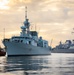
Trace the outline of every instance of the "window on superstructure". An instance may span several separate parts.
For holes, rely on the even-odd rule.
[[[31,41],[29,41],[29,44],[31,44]]]
[[[23,42],[23,40],[20,41]]]

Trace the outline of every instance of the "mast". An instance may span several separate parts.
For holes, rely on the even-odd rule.
[[[25,8],[25,20],[24,25],[26,26],[27,32],[29,31],[30,23],[29,24],[29,19],[27,17],[27,5]]]
[[[51,39],[50,46],[51,47],[53,40],[54,39]]]
[[[28,34],[29,36],[30,30],[29,31],[30,24],[29,19],[27,17],[27,6],[25,6],[25,21],[23,22],[24,26],[21,27],[22,31],[22,33],[23,35]]]
[[[3,37],[5,40],[5,27],[4,30],[4,37]]]
[[[25,19],[27,19],[27,5],[25,8]]]

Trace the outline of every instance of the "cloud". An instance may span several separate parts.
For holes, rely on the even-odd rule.
[[[25,16],[25,7],[27,4],[28,10],[28,17],[30,20],[31,24],[37,24],[37,27],[40,28],[40,32],[39,35],[41,35],[46,39],[50,41],[53,37],[55,39],[54,42],[54,43],[58,43],[61,40],[65,40],[69,38],[69,40],[72,36],[71,35],[72,28],[74,27],[74,0],[5,0],[9,2],[7,4],[6,2],[3,6],[3,7],[7,7],[10,9],[0,9],[0,26],[1,26],[0,30],[2,33],[3,28],[6,28],[6,32],[12,32],[12,34],[14,30],[14,34],[16,30],[19,30],[20,32],[20,26],[24,24],[23,23]],[[8,35],[10,35],[9,33]]]
[[[9,6],[5,5],[8,4],[8,0],[0,0],[0,10],[6,9],[4,10],[9,9]]]

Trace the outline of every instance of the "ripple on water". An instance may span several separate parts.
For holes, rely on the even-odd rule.
[[[53,53],[52,55],[48,56],[26,56],[12,57],[0,57],[0,62],[1,60],[0,65],[0,75],[5,75],[3,74],[7,75],[5,74],[10,75],[74,75],[74,55],[72,54],[55,54]]]

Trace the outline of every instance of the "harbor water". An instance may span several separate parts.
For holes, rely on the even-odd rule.
[[[51,55],[41,56],[21,56],[7,57],[0,57],[0,75],[74,75],[74,54],[70,54],[56,53],[52,53]]]

